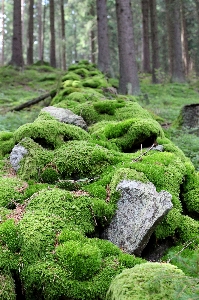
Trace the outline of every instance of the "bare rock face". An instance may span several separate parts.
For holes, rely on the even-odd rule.
[[[42,111],[46,111],[47,112],[53,117],[59,121],[65,123],[71,124],[77,126],[78,126],[87,131],[87,125],[83,118],[82,117],[75,114],[71,111],[67,109],[59,108],[53,106],[50,106],[43,108]]]
[[[10,154],[10,162],[12,167],[16,172],[20,167],[20,162],[23,158],[28,152],[24,147],[19,144],[17,145],[15,145]]]
[[[121,196],[117,204],[118,207],[116,213],[109,226],[105,231],[103,235],[105,239],[107,239],[128,253],[132,254],[140,255],[147,244],[151,235],[158,223],[162,221],[163,217],[170,211],[173,206],[171,201],[172,195],[165,191],[157,192],[155,186],[151,183],[143,183],[138,181],[126,180],[122,180],[117,186],[116,190],[120,191]]]

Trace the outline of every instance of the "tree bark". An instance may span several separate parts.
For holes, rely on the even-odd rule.
[[[43,28],[42,19],[42,0],[39,0],[37,4],[38,20],[38,55],[39,61],[42,61],[42,50],[43,34],[43,30],[42,26]]]
[[[12,47],[12,56],[10,64],[11,64],[18,67],[23,67],[24,61],[23,62],[22,45],[22,31],[21,12],[21,0],[14,0],[13,13],[13,28]]]
[[[195,0],[196,7],[197,17],[197,42],[196,40],[197,49],[199,49],[199,0]],[[196,75],[199,76],[199,55],[198,50],[195,55],[195,67]]]
[[[135,53],[134,41],[133,24],[132,20],[131,1],[129,0],[116,0],[116,13],[117,17],[118,37],[119,59],[120,72],[119,89],[119,93],[126,94],[131,94],[135,95],[140,93],[139,81],[138,77],[136,60]]]
[[[2,11],[1,9],[2,15],[2,35],[1,33],[2,38],[1,53],[1,64],[3,67],[4,63],[4,0],[2,0]]]
[[[158,33],[157,19],[156,6],[156,0],[151,0],[150,3],[150,11],[151,29],[151,36],[152,54],[152,82],[155,83],[159,83],[158,74],[157,72],[160,67],[159,60],[159,52]]]
[[[33,20],[34,10],[34,0],[29,0],[29,13],[28,30],[27,34],[28,38],[28,42],[27,57],[27,64],[29,65],[33,64],[33,40],[34,24]]]
[[[46,99],[47,98],[51,96],[51,93],[47,93],[45,94],[40,96],[36,98],[34,98],[24,103],[22,103],[22,104],[11,109],[8,111],[19,111],[27,107],[29,107],[34,104],[36,104],[41,101]]]
[[[182,51],[181,32],[180,11],[180,5],[179,0],[165,0],[166,2],[167,9],[168,27],[169,38],[170,50],[170,56],[171,70],[172,76],[171,78],[172,82],[177,82],[181,83],[185,82],[185,77],[183,64],[182,55]]]
[[[149,0],[143,0],[141,1],[142,9],[142,17],[143,35],[143,72],[148,73],[150,73],[151,70],[150,65],[150,56],[149,37]]]
[[[90,34],[90,46],[91,52],[90,56],[91,58],[91,62],[95,64],[96,62],[96,56],[95,58],[96,50],[96,38],[95,25],[93,21],[92,24],[93,22]],[[91,3],[90,11],[90,15],[94,18],[92,19],[95,20],[95,7],[93,3]]]
[[[181,0],[181,4],[182,18],[182,24],[183,42],[183,54],[185,69],[185,74],[187,75],[189,74],[190,66],[190,59],[188,43],[188,34],[187,30],[186,13],[186,9],[183,0]]]
[[[65,20],[64,15],[65,17],[64,10],[64,0],[61,0],[61,6],[60,4],[61,14],[61,27],[62,37],[61,35],[62,43],[62,62],[63,70],[66,70],[66,44],[65,27]]]
[[[55,27],[54,23],[55,19],[54,6],[54,0],[50,0],[50,64],[52,67],[56,67],[56,55],[55,38]]]
[[[96,1],[97,9],[97,22],[98,42],[98,68],[104,73],[110,75],[110,56],[109,45],[108,32],[107,13],[106,0],[98,0]]]

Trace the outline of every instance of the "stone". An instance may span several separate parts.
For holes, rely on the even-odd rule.
[[[67,109],[59,108],[53,106],[49,106],[44,108],[41,110],[49,113],[49,114],[60,122],[66,123],[81,127],[83,129],[87,131],[87,125],[83,118],[82,117],[75,114],[71,111]]]
[[[23,158],[28,152],[27,149],[26,149],[22,146],[18,144],[14,146],[10,154],[10,162],[12,167],[16,172],[20,167],[20,162]]]
[[[107,239],[129,254],[133,254],[140,255],[147,244],[151,235],[157,226],[162,220],[165,215],[172,209],[171,194],[165,191],[157,192],[155,186],[151,183],[144,183],[132,180],[123,180],[117,185],[116,190],[120,192],[121,195],[119,200],[118,200],[116,213],[110,224],[105,230],[103,234],[103,238]]]

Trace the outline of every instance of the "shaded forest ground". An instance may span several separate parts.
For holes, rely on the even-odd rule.
[[[162,126],[166,134],[175,144],[181,148],[184,152],[192,161],[196,169],[199,170],[199,137],[194,134],[190,134],[188,130],[176,128],[176,121],[180,113],[181,108],[185,105],[195,103],[199,103],[199,80],[193,77],[189,79],[186,84],[170,84],[168,79],[160,73],[162,84],[151,84],[151,75],[140,74],[141,95],[136,97],[136,101],[146,109],[157,115],[157,120]],[[9,111],[14,107],[48,92],[54,89],[59,89],[61,78],[64,74],[61,70],[52,68],[47,65],[41,66],[36,65],[27,67],[20,71],[9,66],[0,68],[0,131],[13,131],[23,124],[34,121],[43,106],[48,106],[50,102],[50,98],[28,108],[18,112]],[[118,83],[114,80],[115,85]]]

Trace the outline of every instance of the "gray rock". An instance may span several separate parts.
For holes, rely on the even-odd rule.
[[[143,183],[138,181],[126,180],[122,180],[117,186],[116,190],[120,191],[121,196],[117,204],[118,207],[116,213],[109,226],[104,232],[103,237],[109,240],[126,252],[132,254],[140,255],[147,244],[151,235],[158,224],[173,206],[171,201],[172,195],[165,191],[157,192],[155,186],[151,183]]]
[[[81,127],[83,129],[87,131],[87,125],[83,118],[82,117],[75,114],[71,111],[67,109],[59,108],[53,106],[49,106],[44,108],[43,107],[42,111],[45,111],[49,113],[49,114],[60,122],[66,123]]]
[[[163,145],[156,145],[158,146],[154,146],[152,149],[152,150],[156,150],[162,152],[164,149]]]
[[[27,153],[28,153],[27,149],[26,149],[22,146],[18,144],[19,145],[15,145],[10,154],[10,162],[12,167],[16,172],[20,167],[20,162]]]

